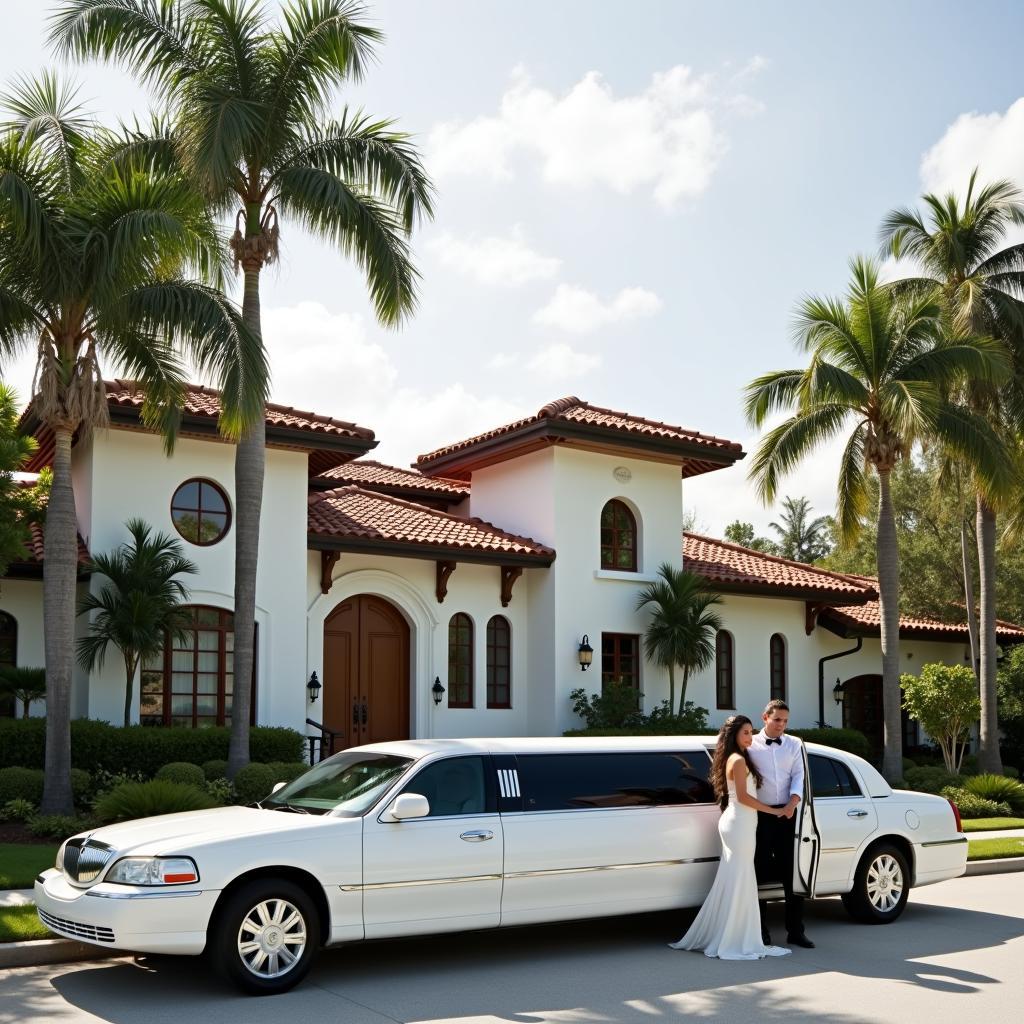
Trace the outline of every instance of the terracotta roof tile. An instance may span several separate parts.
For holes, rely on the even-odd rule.
[[[710,582],[737,589],[770,592],[806,592],[808,596],[818,596],[843,603],[861,603],[875,595],[873,585],[806,564],[759,552],[737,545],[691,533],[684,533],[683,551],[686,568],[701,575]]]
[[[573,395],[547,403],[535,414],[419,456],[415,464],[426,469],[435,464],[451,461],[454,456],[484,448],[491,448],[503,438],[510,438],[538,426],[548,426],[556,433],[560,426],[564,429],[571,426],[592,428],[604,435],[608,442],[628,445],[631,439],[657,440],[669,446],[676,445],[690,455],[695,472],[704,472],[743,457],[742,447],[737,443],[689,429],[589,404]],[[693,454],[695,449],[706,449],[709,458],[706,464]]]
[[[426,558],[464,555],[499,564],[510,559],[548,565],[554,560],[555,551],[528,538],[508,533],[479,519],[461,517],[388,495],[350,485],[329,491],[310,494],[308,498],[308,532],[311,540],[345,540],[355,547],[422,549]]]
[[[370,459],[359,459],[324,472],[317,477],[316,481],[330,481],[335,484],[357,483],[368,489],[385,493],[426,492],[435,494],[439,497],[459,501],[467,497],[470,492],[470,485],[465,482],[448,480],[442,477],[427,476],[413,469],[405,469],[394,467]]]
[[[44,561],[44,546],[45,542],[44,527],[41,523],[34,522],[29,525],[29,536],[26,544],[28,556],[11,563],[9,574],[15,575],[18,569],[41,569]],[[86,564],[90,558],[89,552],[81,536],[79,534],[77,538],[78,548],[78,555],[77,560],[80,566]]]

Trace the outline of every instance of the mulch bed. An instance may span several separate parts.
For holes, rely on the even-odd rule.
[[[0,843],[52,845],[54,841],[49,838],[41,837],[31,834],[22,822],[0,822]]]

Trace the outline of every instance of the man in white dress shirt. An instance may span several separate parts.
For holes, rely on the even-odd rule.
[[[785,815],[778,817],[759,812],[756,841],[755,868],[759,884],[781,882],[785,893],[785,920],[788,944],[814,949],[814,943],[804,934],[803,913],[803,897],[793,893],[794,858],[796,810],[802,798],[804,786],[804,766],[801,742],[797,738],[785,735],[790,710],[784,701],[772,699],[762,713],[763,729],[755,735],[748,754],[763,780],[757,795],[759,800],[774,807],[785,809]],[[761,903],[762,937],[766,946],[772,942],[764,919],[764,905]]]

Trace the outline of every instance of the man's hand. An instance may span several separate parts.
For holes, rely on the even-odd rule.
[[[799,803],[799,797],[793,795],[790,799],[789,803],[784,807],[784,816],[787,818],[792,818],[795,813],[796,808]]]

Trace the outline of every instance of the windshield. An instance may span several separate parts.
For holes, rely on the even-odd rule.
[[[359,816],[375,803],[386,790],[412,763],[412,759],[384,753],[344,752],[330,757],[261,802],[261,806],[268,808],[296,808],[320,814],[338,810],[344,816]]]

